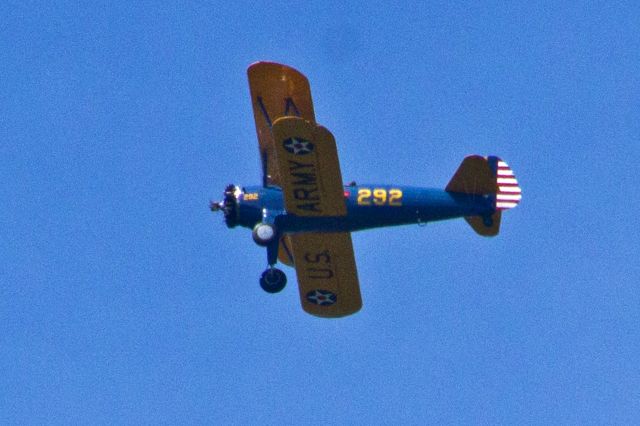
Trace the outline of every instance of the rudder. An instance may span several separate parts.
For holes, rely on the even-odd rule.
[[[492,197],[495,211],[489,216],[484,217],[478,216],[468,216],[464,218],[477,234],[484,236],[494,236],[499,233],[502,211],[516,206],[521,199],[521,192],[514,174],[507,164],[498,157],[494,156],[484,157],[477,155],[473,155],[465,158],[447,186],[445,191],[477,195],[483,197]]]
[[[521,189],[516,178],[514,173],[506,162],[495,156],[489,156],[487,160],[496,177],[497,190],[496,195],[496,210],[502,211],[516,207],[522,198]]]

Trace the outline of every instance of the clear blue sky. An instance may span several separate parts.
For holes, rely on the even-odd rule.
[[[0,424],[401,424],[449,423],[564,424],[640,422],[640,237],[638,231],[640,135],[640,8],[636,2],[537,2],[453,4],[448,1],[391,6],[386,2],[155,2],[59,3],[19,1],[0,5]],[[332,130],[337,140],[344,179],[443,187],[466,154],[498,154],[512,166],[523,188],[523,203],[504,215],[501,236],[481,239],[462,220],[353,234],[364,303],[361,313],[341,320],[322,320],[302,313],[291,269],[289,286],[277,296],[265,294],[256,282],[267,258],[245,229],[228,230],[207,208],[228,183],[260,183],[258,152],[245,69],[256,60],[282,61],[299,69],[310,78],[318,121]]]

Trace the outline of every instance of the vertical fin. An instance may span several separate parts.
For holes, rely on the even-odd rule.
[[[445,191],[482,196],[489,196],[493,201],[494,212],[489,216],[470,216],[464,218],[477,234],[484,236],[496,236],[499,232],[502,211],[515,207],[520,201],[522,197],[520,188],[513,172],[506,163],[496,156],[483,157],[478,155],[473,155],[465,158],[447,186]]]

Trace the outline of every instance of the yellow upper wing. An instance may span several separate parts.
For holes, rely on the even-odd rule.
[[[272,158],[274,154],[273,137],[271,131],[272,124],[279,118],[286,116],[295,116],[303,118],[315,124],[315,118],[311,96],[309,83],[305,76],[293,68],[280,64],[268,62],[256,62],[247,69],[253,109],[263,168],[263,172],[270,177],[269,182],[279,186],[279,178],[277,168]]]

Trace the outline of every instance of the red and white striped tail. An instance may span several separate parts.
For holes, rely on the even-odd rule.
[[[517,206],[522,198],[521,189],[513,172],[506,162],[498,159],[496,173],[496,180],[498,187],[498,191],[496,194],[496,210],[505,210],[513,208]]]

